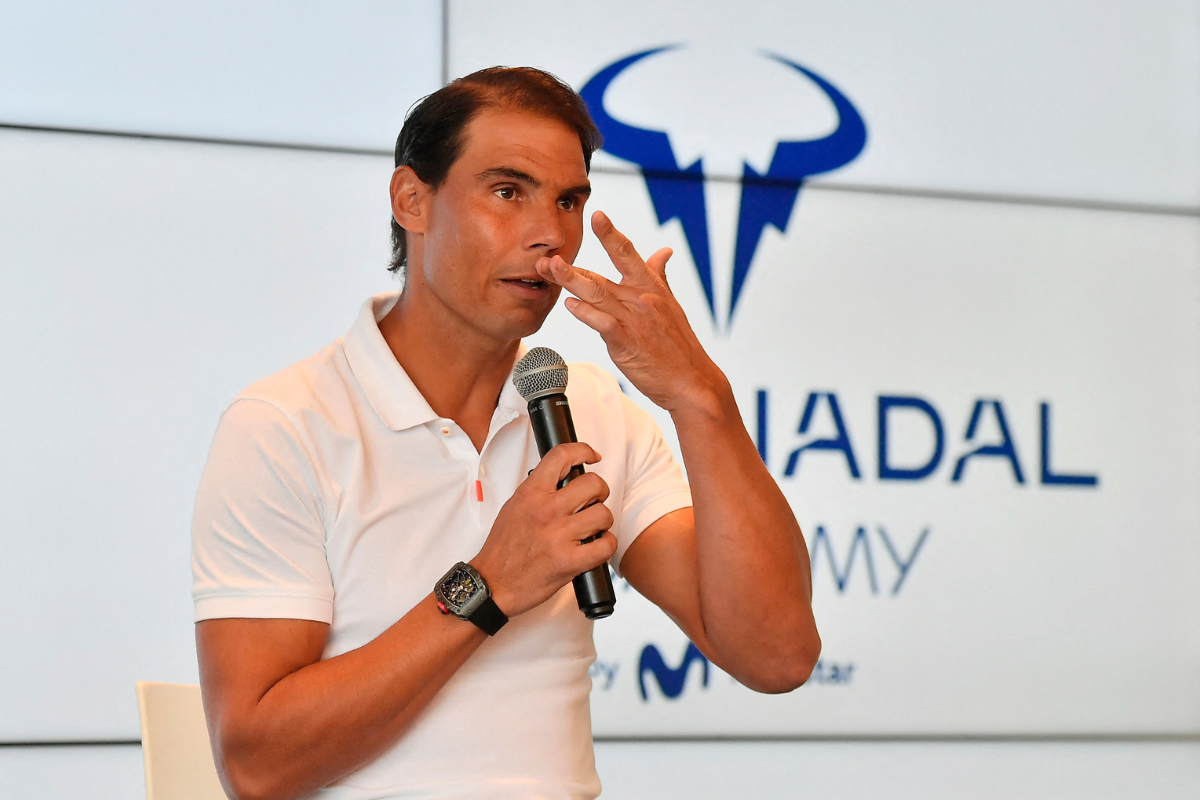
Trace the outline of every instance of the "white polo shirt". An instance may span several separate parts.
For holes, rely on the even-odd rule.
[[[478,554],[502,505],[539,460],[525,402],[509,382],[503,389],[481,452],[453,420],[438,418],[393,356],[376,325],[397,301],[395,292],[369,299],[348,335],[313,356],[247,388],[222,415],[200,485],[192,524],[195,620],[231,617],[309,619],[331,624],[324,658],[334,657],[372,641],[425,597],[450,566]],[[600,789],[593,758],[589,706],[592,624],[579,610],[570,583],[545,604],[514,619],[480,647],[431,702],[407,733],[377,760],[313,796],[323,798],[595,798]],[[618,547],[614,567],[638,533],[668,512],[692,505],[688,486],[652,418],[623,395],[614,379],[592,364],[570,364],[568,394],[579,439],[592,445],[604,458],[594,469],[608,484]]]

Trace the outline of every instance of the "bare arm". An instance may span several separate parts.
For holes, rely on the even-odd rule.
[[[672,513],[648,527],[628,549],[621,569],[635,587],[667,612],[709,658],[753,689],[770,692],[789,691],[807,680],[821,649],[812,610],[810,565],[804,539],[796,519],[745,430],[726,377],[704,351],[665,281],[665,265],[672,252],[663,249],[644,262],[629,241],[599,212],[592,217],[593,228],[623,278],[619,285],[556,258],[539,261],[538,272],[576,295],[566,301],[570,312],[601,334],[615,363],[639,390],[673,416],[692,489],[695,508]]]
[[[198,622],[196,631],[201,683],[214,755],[226,791],[239,800],[300,797],[326,785],[371,761],[397,740],[442,687],[484,640],[485,634],[470,623],[440,613],[432,593],[377,638],[356,650],[322,661],[329,625],[313,621],[278,619],[217,619]],[[612,525],[612,516],[601,502],[574,513],[594,500],[604,501],[609,490],[594,472],[558,490],[555,485],[575,464],[596,462],[600,458],[585,444],[564,445],[549,453],[501,510],[481,552],[471,562],[489,582],[495,602],[511,618],[541,604],[579,573],[607,561],[616,549],[611,533],[583,546],[579,540]]]
[[[486,637],[477,627],[440,613],[431,594],[375,640],[353,651],[325,661],[320,660],[330,626],[319,622],[283,619],[214,619],[197,623],[196,635],[205,705],[216,760],[226,791],[237,798],[295,797],[325,785],[376,758],[403,733],[413,719]]]
[[[666,611],[710,659],[752,689],[764,692],[788,692],[807,680],[820,653],[820,641],[812,611],[809,557],[802,534],[791,510],[745,432],[735,407],[726,422],[680,420],[676,422],[694,500],[694,508],[677,511],[655,522],[632,543],[622,559],[622,572],[635,588]]]

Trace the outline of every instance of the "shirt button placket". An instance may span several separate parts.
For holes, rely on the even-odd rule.
[[[479,499],[480,486],[476,478],[479,467],[479,458],[474,446],[461,431],[447,421],[439,421],[437,430],[446,441],[446,446],[452,457],[466,468],[468,486],[466,487],[470,505],[478,527],[481,523],[480,506],[482,505]]]

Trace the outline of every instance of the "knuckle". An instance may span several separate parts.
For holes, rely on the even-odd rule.
[[[612,512],[606,505],[600,504],[600,506],[603,510],[602,516],[603,522],[603,529],[607,531],[609,529],[615,524],[615,518]]]
[[[610,509],[604,503],[597,503],[590,506],[580,513],[579,526],[587,531],[589,535],[596,532],[609,529],[614,523],[615,519]]]
[[[606,530],[605,534],[600,541],[604,543],[606,550],[608,554],[606,560],[611,559],[616,553],[618,546],[618,542],[615,536]]]

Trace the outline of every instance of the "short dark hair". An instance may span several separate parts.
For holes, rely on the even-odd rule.
[[[409,111],[396,142],[395,166],[410,166],[421,180],[436,190],[445,180],[451,167],[461,154],[464,130],[480,110],[492,107],[532,112],[561,121],[578,134],[586,169],[590,170],[591,155],[601,146],[602,138],[581,97],[568,85],[550,73],[534,68],[491,67],[460,78],[422,99]],[[395,272],[407,263],[405,231],[393,218],[391,222],[392,256],[390,271]]]

